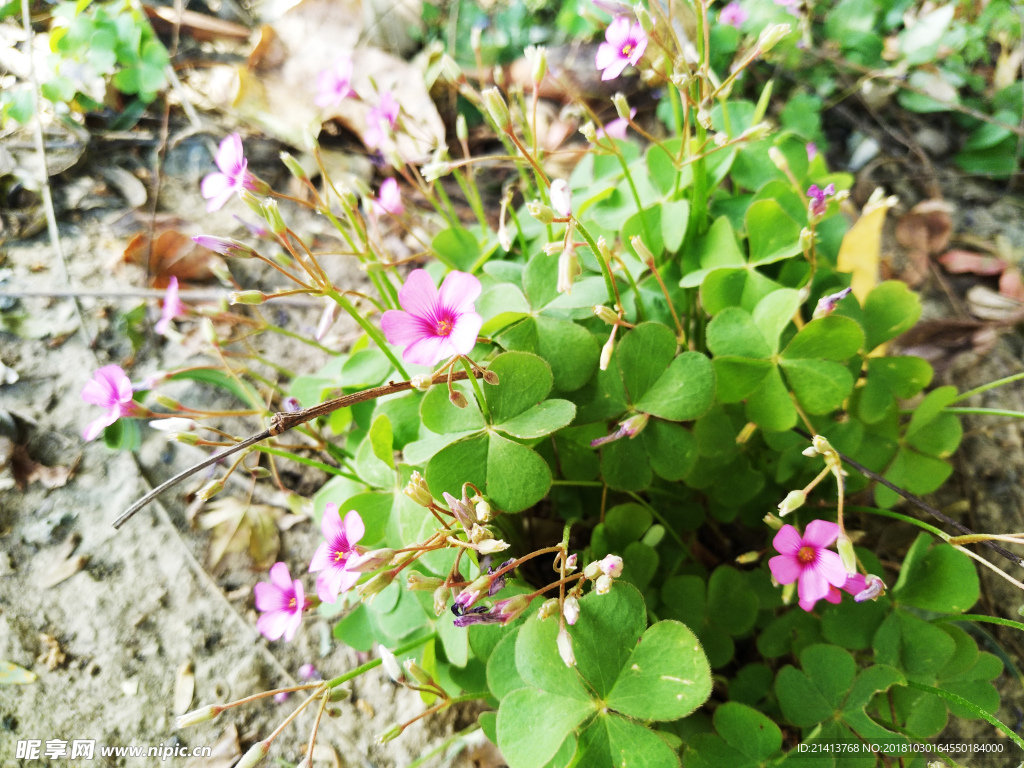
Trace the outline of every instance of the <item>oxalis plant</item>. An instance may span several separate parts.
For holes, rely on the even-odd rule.
[[[624,97],[616,95],[614,123],[582,125],[589,147],[568,180],[549,177],[535,129],[537,86],[547,74],[544,50],[530,48],[534,90],[476,89],[449,58],[438,62],[450,84],[489,121],[506,152],[484,158],[512,168],[495,216],[481,194],[461,117],[456,127],[462,158],[453,160],[442,146],[427,164],[406,161],[404,112],[389,92],[352,93],[350,62],[336,62],[319,77],[317,104],[360,98],[371,108],[367,140],[432,210],[411,212],[394,177],[362,196],[323,177],[319,187],[290,155],[282,157],[308,196],[284,198],[249,171],[239,136],[226,138],[201,189],[213,211],[237,195],[262,219],[252,245],[209,235],[196,239],[230,258],[266,261],[288,284],[277,292],[238,291],[232,299],[244,312],[188,308],[169,287],[159,329],[171,336],[177,323],[200,322],[216,365],[161,374],[136,385],[116,365],[100,369],[82,396],[105,410],[84,435],[129,446],[142,418],[182,442],[219,449],[187,473],[218,466],[199,496],[210,499],[236,471],[279,483],[277,461],[292,460],[335,476],[311,499],[324,538],[300,574],[279,561],[254,591],[259,631],[271,641],[290,641],[311,612],[332,620],[336,640],[379,657],[343,675],[201,708],[179,719],[184,728],[261,697],[300,692],[303,701],[237,763],[248,768],[267,756],[276,737],[306,709],[316,713],[302,765],[309,765],[320,719],[348,694],[345,683],[377,666],[423,697],[424,712],[379,736],[397,738],[411,722],[465,701],[484,702],[479,724],[513,768],[776,766],[799,754],[822,765],[922,765],[940,756],[953,766],[963,755],[928,744],[950,716],[985,719],[999,730],[983,751],[1016,751],[1022,740],[994,717],[1000,697],[992,682],[1011,661],[979,650],[971,622],[1021,623],[965,614],[980,598],[976,562],[1024,586],[970,548],[981,544],[1019,567],[1021,561],[998,542],[1021,542],[1021,534],[975,534],[918,499],[944,483],[962,432],[954,404],[976,394],[942,386],[921,397],[934,372],[921,358],[885,355],[886,345],[918,320],[919,301],[901,282],[855,285],[835,267],[847,220],[837,212],[852,178],[831,172],[804,142],[765,123],[768,93],[756,104],[729,98],[733,84],[791,30],[780,24],[746,40],[726,73],[710,67],[708,4],[698,4],[695,42],[682,42],[660,9],[615,7],[594,63],[607,81],[634,67],[672,99],[676,132],[666,139],[645,134]],[[326,309],[314,339],[273,325],[257,306],[295,293],[324,298]],[[331,355],[316,373],[290,371],[259,356],[253,337],[280,332]],[[871,516],[920,528],[902,563],[885,565],[858,543]],[[287,224],[278,202],[306,206],[328,219],[348,246],[343,255],[317,252]],[[157,393],[165,382],[184,378],[219,385],[242,401],[238,409],[213,411]],[[322,266],[327,258],[357,258],[366,270],[366,291],[333,285]],[[387,251],[381,233],[399,226],[425,251],[412,271]],[[354,318],[364,333],[346,354],[320,344],[341,311]],[[265,431],[240,439],[212,425],[225,416],[265,416]],[[441,177],[453,176],[477,221],[460,222]],[[117,526],[181,475],[126,510]]]

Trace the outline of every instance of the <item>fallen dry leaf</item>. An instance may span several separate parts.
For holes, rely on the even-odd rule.
[[[212,531],[209,553],[209,562],[212,569],[227,554],[248,551],[257,569],[267,569],[275,562],[280,546],[279,526],[282,518],[294,517],[290,513],[280,507],[264,504],[252,504],[238,498],[224,497],[208,503],[203,511],[195,517],[199,528]]]
[[[62,665],[66,661],[66,656],[62,650],[58,641],[55,637],[44,633],[40,633],[39,638],[42,649],[41,653],[36,657],[36,663],[43,664],[51,671]]]
[[[200,42],[211,42],[217,40],[227,40],[244,41],[249,39],[252,30],[242,25],[186,9],[181,11],[180,22],[180,31]],[[157,33],[170,32],[179,18],[174,8],[144,4],[143,8]]]
[[[882,230],[887,212],[896,202],[896,198],[885,196],[882,188],[877,188],[863,208],[861,215],[847,232],[842,241],[837,261],[838,271],[852,273],[851,285],[853,293],[862,303],[877,283],[880,259]]]
[[[45,589],[51,588],[58,585],[72,576],[82,569],[88,563],[88,556],[84,555],[79,555],[59,562],[55,567],[47,568],[47,573],[41,582],[41,586]]]
[[[179,668],[176,675],[173,700],[173,712],[177,715],[181,715],[187,712],[194,697],[195,685],[194,667],[191,660],[186,660]]]
[[[993,276],[1002,274],[1007,267],[1007,263],[1001,259],[965,250],[954,249],[947,252],[937,259],[948,272],[955,274],[971,273],[981,276]]]
[[[921,202],[901,217],[895,228],[895,236],[898,242],[907,249],[910,264],[900,277],[911,286],[919,285],[927,274],[929,266],[929,257],[944,250],[947,246],[952,233],[951,204],[942,199],[930,199]]]
[[[929,361],[938,369],[944,368],[959,353],[970,350],[983,355],[993,347],[997,336],[997,329],[994,324],[973,319],[937,319],[920,322],[900,337],[900,354],[915,355]]]
[[[1002,322],[1014,322],[1024,317],[1024,302],[1001,294],[984,286],[976,285],[967,291],[966,298],[969,310],[972,315],[981,319]]]
[[[176,277],[183,282],[203,282],[215,279],[215,263],[223,265],[223,261],[217,254],[195,243],[190,236],[174,229],[169,229],[159,232],[150,250],[150,237],[148,233],[141,233],[134,236],[123,253],[124,262],[143,266],[149,258],[149,271],[153,285],[159,288],[166,288],[171,276]]]
[[[25,446],[18,445],[13,447],[10,459],[14,479],[19,491],[24,491],[27,486],[35,482],[40,482],[45,488],[52,489],[63,487],[73,474],[80,460],[80,455],[71,466],[60,466],[48,467],[32,459],[29,455]]]
[[[233,724],[229,724],[212,746],[211,755],[203,757],[192,757],[184,764],[184,768],[231,768],[241,755],[241,751],[238,736],[237,727]]]

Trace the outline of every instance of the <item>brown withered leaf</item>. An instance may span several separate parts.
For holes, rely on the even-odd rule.
[[[252,31],[242,25],[186,9],[181,11],[180,22],[181,34],[186,34],[200,42],[209,42],[220,40],[244,41],[249,39]],[[170,32],[179,18],[174,8],[144,4],[143,8],[157,32]]]
[[[125,262],[142,266],[149,260],[149,271],[154,287],[163,288],[167,286],[171,277],[176,277],[183,282],[206,282],[216,278],[212,266],[219,262],[223,265],[223,260],[215,253],[195,243],[190,236],[174,229],[167,229],[160,232],[152,242],[151,250],[149,233],[141,233],[134,236],[125,249],[123,258]]]
[[[969,273],[981,276],[993,276],[1002,274],[1007,269],[1007,263],[1003,260],[995,257],[961,249],[951,249],[937,259],[948,272],[955,274]]]
[[[1024,302],[990,289],[981,285],[975,285],[967,291],[966,298],[969,310],[975,317],[986,320],[1008,323],[1017,322],[1024,317]]]
[[[80,460],[81,456],[75,459],[71,466],[60,466],[48,467],[36,461],[30,457],[25,446],[15,445],[12,450],[10,459],[14,480],[19,490],[24,491],[27,486],[35,482],[40,482],[45,488],[52,489],[63,487],[73,474]]]
[[[895,235],[899,243],[911,251],[921,251],[929,255],[939,253],[947,247],[952,233],[951,204],[943,199],[929,199],[919,203],[901,217],[895,228]]]
[[[951,318],[922,321],[900,337],[900,353],[922,357],[941,370],[960,353],[970,350],[983,355],[993,347],[998,335],[998,324],[979,320]]]
[[[282,518],[293,517],[286,509],[266,504],[253,504],[239,498],[223,497],[210,502],[195,519],[199,528],[212,531],[209,553],[209,563],[211,568],[215,567],[226,554],[248,551],[256,569],[267,569],[275,562],[280,548],[279,528]]]

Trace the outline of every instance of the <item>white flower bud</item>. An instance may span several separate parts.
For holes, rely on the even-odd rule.
[[[564,628],[559,631],[556,642],[559,654],[566,666],[571,667],[576,666],[576,661],[573,650],[571,637]]]
[[[391,651],[383,646],[378,646],[378,652],[382,661],[382,665],[385,671],[391,678],[394,682],[401,682],[405,679],[396,657]]]
[[[780,516],[783,517],[801,507],[806,503],[806,492],[803,490],[795,490],[790,492],[778,506]]]
[[[580,612],[579,602],[576,597],[570,595],[564,599],[563,614],[568,624],[573,625],[577,622]]]

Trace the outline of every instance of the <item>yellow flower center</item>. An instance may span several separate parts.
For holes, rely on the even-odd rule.
[[[296,606],[296,600],[294,597],[289,600],[288,607],[291,608],[295,608]]]
[[[816,558],[816,553],[814,548],[810,546],[804,546],[797,552],[797,558],[801,563],[806,564],[812,563]]]
[[[436,330],[437,335],[442,336],[447,336],[451,334],[453,327],[452,321],[445,319],[437,321]]]
[[[343,560],[344,558],[345,553],[341,551],[337,551],[335,554],[334,558],[335,562],[339,562]]]
[[[634,45],[631,43],[627,43],[622,46],[621,53],[623,57],[629,57],[634,49]]]

